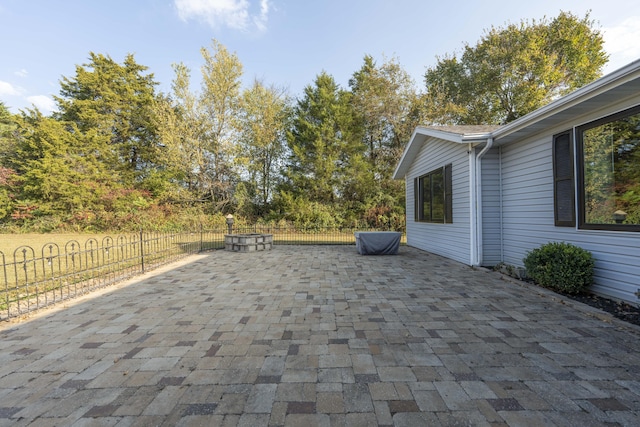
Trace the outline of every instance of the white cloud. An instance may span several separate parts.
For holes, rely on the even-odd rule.
[[[49,113],[56,110],[56,105],[54,101],[50,97],[43,95],[38,95],[36,96],[31,96],[27,97],[27,101],[37,107],[41,112],[45,113]]]
[[[270,5],[268,0],[260,0],[260,9],[259,13],[252,13],[250,0],[174,0],[180,19],[187,21],[191,19],[195,19],[203,21],[213,28],[225,27],[245,31],[250,30],[252,25],[259,31],[265,31]]]
[[[258,29],[258,30],[262,31],[266,31],[266,25],[268,20],[268,16],[270,7],[269,0],[260,0],[260,14],[253,17],[254,23]]]
[[[640,16],[630,16],[614,27],[603,28],[604,48],[606,52],[610,54],[610,64],[606,67],[609,69],[616,69],[625,65],[639,58],[640,58],[640,45],[637,40],[640,40]]]
[[[4,81],[0,81],[0,96],[20,96],[21,94],[20,90],[14,86],[10,83]]]
[[[22,70],[15,71],[14,74],[19,77],[27,77],[28,73],[29,72],[25,69],[20,69]]]

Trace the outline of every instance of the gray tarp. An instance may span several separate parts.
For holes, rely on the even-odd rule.
[[[380,232],[355,232],[356,248],[359,254],[368,255],[393,255],[397,254],[401,237],[401,232],[382,231]]]

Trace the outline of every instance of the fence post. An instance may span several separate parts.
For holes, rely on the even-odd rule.
[[[144,248],[143,241],[143,232],[141,228],[140,230],[140,235],[139,233],[140,239],[140,245],[141,265],[141,272],[144,273],[145,273],[144,253],[144,251],[143,246]]]
[[[11,317],[10,308],[9,288],[7,272],[6,266],[6,262],[4,253],[0,250],[0,254],[2,261],[2,265],[3,277],[5,293],[6,300],[7,318]]]
[[[203,225],[201,222],[200,227],[200,244],[199,253],[203,251]]]

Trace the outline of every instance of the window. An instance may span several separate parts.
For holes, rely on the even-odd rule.
[[[576,133],[578,156],[578,201],[579,227],[587,229],[603,229],[627,231],[640,231],[640,106],[639,106],[577,128]]]
[[[452,182],[452,165],[450,164],[432,171],[414,180],[415,204],[415,209],[416,221],[440,223],[452,223],[452,196],[451,192]]]

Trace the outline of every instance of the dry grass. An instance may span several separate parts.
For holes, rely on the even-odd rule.
[[[0,234],[0,251],[4,254],[6,258],[13,258],[14,251],[21,246],[29,246],[35,250],[38,255],[44,246],[53,243],[63,248],[66,243],[72,240],[76,240],[82,247],[88,239],[95,239],[99,242],[110,234],[80,234],[76,233],[54,234],[45,234],[29,233],[27,234]]]
[[[30,234],[0,235],[0,250],[4,256],[0,261],[0,310],[10,316],[10,311],[21,312],[25,307],[47,305],[52,301],[64,299],[86,291],[107,285],[145,270],[180,258],[189,253],[197,252],[203,245],[200,234],[186,233],[179,235],[143,235],[143,241],[138,234],[122,235],[92,234]]]
[[[75,240],[83,247],[88,239],[94,239],[101,244],[103,239],[108,236],[116,239],[121,233],[81,234],[76,233],[44,234],[30,233],[28,234],[0,234],[0,251],[8,258],[13,258],[14,251],[21,246],[29,246],[35,250],[37,257],[45,245],[52,243],[56,244],[62,249],[67,242]],[[320,230],[316,232],[302,232],[287,228],[282,229],[265,227],[265,228],[249,228],[235,232],[250,232],[254,231],[273,234],[274,244],[355,244],[353,230],[345,231],[334,231]],[[223,245],[223,231],[214,236],[208,236],[209,243]],[[401,244],[406,243],[406,237],[402,236]],[[125,235],[127,237],[134,236],[133,232]]]

